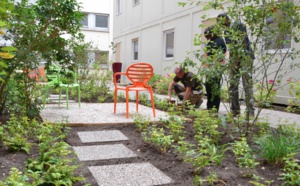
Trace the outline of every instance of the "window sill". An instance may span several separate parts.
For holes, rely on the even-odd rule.
[[[174,57],[170,58],[165,58],[162,60],[166,61],[169,61],[174,60]]]
[[[82,29],[81,27],[81,30],[86,31],[91,31],[104,32],[109,32],[109,29],[93,28],[87,28],[83,27]]]

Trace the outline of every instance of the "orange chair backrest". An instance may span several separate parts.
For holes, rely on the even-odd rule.
[[[135,63],[129,66],[126,71],[126,74],[128,78],[133,84],[133,86],[148,86],[147,83],[153,75],[154,74],[152,65],[148,63],[140,62],[136,63]]]

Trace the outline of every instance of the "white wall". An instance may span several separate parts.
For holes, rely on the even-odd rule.
[[[89,22],[91,22],[95,21],[93,16],[91,15],[96,14],[109,14],[109,28],[108,30],[104,30],[93,28],[84,28],[83,27],[82,32],[85,36],[85,41],[87,42],[92,41],[95,47],[99,48],[99,50],[105,51],[109,51],[109,61],[110,61],[112,57],[112,53],[111,48],[109,48],[110,45],[113,40],[113,34],[112,36],[113,28],[113,0],[78,0],[79,3],[81,3],[82,8],[81,10],[82,12],[91,14],[89,18]]]
[[[132,0],[121,0],[121,14],[116,15],[114,11],[114,21],[113,42],[121,44],[120,56],[120,60],[123,64],[122,71],[126,70],[129,65],[134,62],[132,59],[132,48],[131,43],[133,38],[139,38],[139,61],[148,62],[152,64],[156,74],[166,75],[168,73],[173,72],[173,67],[176,62],[182,62],[190,51],[201,49],[201,46],[194,46],[193,41],[195,34],[201,34],[202,30],[198,27],[202,22],[210,18],[216,18],[220,11],[213,10],[205,11],[199,6],[197,7],[193,6],[179,7],[176,3],[184,0],[141,0],[139,5],[133,6]],[[163,32],[170,29],[174,29],[174,58],[167,60],[163,58],[164,42]],[[289,97],[286,87],[283,89],[279,89],[277,96],[277,103],[286,104]],[[300,77],[299,70],[291,73],[282,79],[285,83],[289,77]],[[300,48],[300,44],[293,43],[292,47]],[[225,10],[230,4],[224,4]],[[203,15],[208,15],[204,20],[202,17]],[[288,65],[289,61],[287,61],[285,65]],[[115,56],[112,57],[113,61]],[[164,70],[169,67],[169,69]]]

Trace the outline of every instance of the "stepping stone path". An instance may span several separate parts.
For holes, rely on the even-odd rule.
[[[173,180],[158,169],[149,162],[145,162],[139,163],[132,162],[132,163],[98,166],[94,166],[88,167],[97,182],[99,186],[145,186],[160,185],[169,184],[173,182]],[[115,159],[128,158],[139,157],[137,155],[123,144],[122,145],[121,141],[129,140],[121,131],[115,130],[106,130],[102,131],[91,131],[79,132],[77,133],[82,143],[94,143],[98,141],[99,145],[83,146],[73,146],[74,151],[76,152],[77,156],[80,161],[95,161],[100,160]],[[120,141],[119,144],[111,144],[113,145],[102,144],[100,143],[111,142],[117,142]]]

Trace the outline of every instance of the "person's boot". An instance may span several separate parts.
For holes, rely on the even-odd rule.
[[[200,99],[196,101],[195,106],[195,108],[199,108],[203,102],[203,101],[200,97]]]
[[[178,98],[181,102],[183,99],[183,95],[179,94],[178,97]]]

